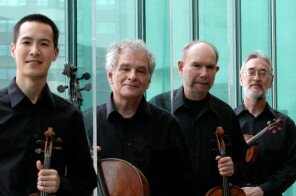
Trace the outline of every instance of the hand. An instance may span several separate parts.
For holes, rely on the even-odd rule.
[[[39,170],[38,174],[37,187],[39,191],[41,191],[49,193],[56,193],[60,187],[60,179],[57,171],[53,169],[43,169],[43,165],[42,165],[41,161],[37,161],[36,164],[37,169]]]
[[[264,194],[263,190],[259,187],[244,187],[241,189],[245,192],[246,196],[263,196]]]
[[[101,147],[99,146],[98,147],[97,145],[96,150],[98,153],[101,149]],[[93,152],[92,148],[93,150],[92,146],[90,151],[92,158],[93,156]]]
[[[232,176],[234,173],[234,167],[231,157],[228,156],[226,157],[217,156],[216,159],[218,162],[218,166],[219,174],[222,176]]]

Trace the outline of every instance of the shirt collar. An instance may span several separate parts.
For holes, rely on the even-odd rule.
[[[249,112],[246,108],[243,102],[234,110],[237,116],[238,115],[239,115],[243,113],[248,112],[249,114]],[[276,117],[275,109],[274,111],[266,101],[266,105],[263,112],[261,113],[267,113],[271,114],[275,119]]]
[[[13,108],[18,105],[21,101],[25,99],[25,98],[29,100],[27,97],[21,90],[16,83],[14,78],[8,87],[8,91],[9,97],[11,101],[11,107]],[[47,84],[46,84],[41,93],[41,99],[48,99],[50,104],[53,106],[55,104],[53,96]],[[39,100],[38,101],[39,103]]]
[[[138,116],[140,114],[151,116],[151,110],[150,106],[146,100],[144,96],[143,97],[140,104],[139,105],[136,112],[134,116]],[[114,104],[113,97],[113,91],[110,96],[109,102],[106,103],[106,118],[109,119],[112,115],[116,115],[116,114],[121,116],[116,109]]]
[[[174,94],[174,110],[173,112],[177,111],[178,109],[182,107],[186,107],[185,105],[185,101],[184,88],[182,85],[179,89],[178,88]],[[209,93],[208,92],[207,99],[208,99],[207,103],[206,103],[204,108],[202,109],[203,113],[209,110],[214,111],[212,112],[219,116],[219,112],[217,110],[213,98],[214,100],[213,96]]]

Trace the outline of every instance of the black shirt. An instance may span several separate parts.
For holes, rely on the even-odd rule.
[[[259,116],[255,117],[247,110],[243,104],[240,104],[235,110],[235,112],[238,116],[243,133],[246,134],[255,135],[267,126],[267,122],[277,118],[284,118],[284,127],[276,133],[267,132],[258,139],[259,154],[254,165],[251,165],[248,177],[245,182],[252,185],[257,185],[261,187],[266,195],[279,195],[292,185],[296,178],[296,133],[295,122],[287,116],[273,109],[267,104],[263,112]]]
[[[182,137],[180,128],[175,118],[169,113],[146,102],[144,96],[134,116],[128,119],[122,117],[115,109],[112,101],[97,107],[97,138],[98,144],[102,149],[99,154],[100,159],[109,158],[119,158],[128,161],[142,171],[149,183],[152,196],[166,196],[195,195],[193,184],[193,169],[190,160],[189,155]]]
[[[37,176],[36,161],[40,159],[43,163],[43,154],[35,153],[35,149],[44,148],[44,143],[40,142],[45,140],[44,132],[51,126],[55,134],[54,139],[59,138],[63,141],[55,147],[60,147],[63,149],[57,150],[53,150],[51,160],[51,168],[56,169],[60,176],[61,181],[60,188],[57,195],[76,195],[83,196],[90,195],[96,184],[96,175],[92,165],[90,154],[85,135],[85,131],[81,112],[65,100],[51,93],[47,85],[44,88],[39,99],[36,104],[32,103],[19,88],[14,80],[8,87],[0,91],[0,189],[0,195],[9,196],[25,196],[37,191]]]
[[[206,192],[213,187],[221,185],[222,181],[222,177],[219,175],[215,158],[218,154],[217,147],[217,143],[215,133],[217,127],[220,126],[224,129],[224,140],[226,144],[226,154],[231,157],[234,163],[235,171],[234,175],[231,180],[234,184],[239,184],[239,179],[244,176],[245,166],[245,160],[246,144],[243,138],[237,117],[229,105],[208,93],[206,99],[199,102],[198,101],[194,107],[199,108],[199,111],[192,112],[192,103],[188,103],[185,99],[183,87],[173,92],[173,113],[181,126],[186,143],[188,145],[196,176],[196,185],[198,189],[197,195],[205,195]],[[156,96],[150,102],[171,112],[170,95],[170,91]]]

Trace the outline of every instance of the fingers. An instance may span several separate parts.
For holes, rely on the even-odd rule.
[[[97,152],[101,151],[101,147],[99,146],[96,147],[96,152]],[[93,150],[92,146],[90,151],[91,155],[92,156],[93,156],[93,152],[92,148]]]
[[[246,196],[263,196],[264,194],[263,190],[259,187],[242,187],[242,190],[245,192]]]
[[[40,171],[43,167],[43,166],[40,160],[39,159],[36,163],[37,170]]]
[[[60,179],[57,171],[52,169],[42,169],[38,174],[37,186],[38,190],[45,192],[52,193],[56,193],[60,186]]]
[[[99,146],[96,147],[97,152],[101,151],[101,147]]]
[[[218,169],[221,176],[232,176],[234,172],[234,168],[233,163],[231,157],[222,157],[218,156],[217,155],[216,160],[218,160]]]

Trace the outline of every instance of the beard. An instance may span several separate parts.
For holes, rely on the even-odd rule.
[[[252,91],[249,87],[245,87],[244,85],[243,90],[244,95],[250,99],[255,100],[259,100],[263,99],[266,95],[266,91],[263,89],[259,92],[256,93],[252,92]]]

